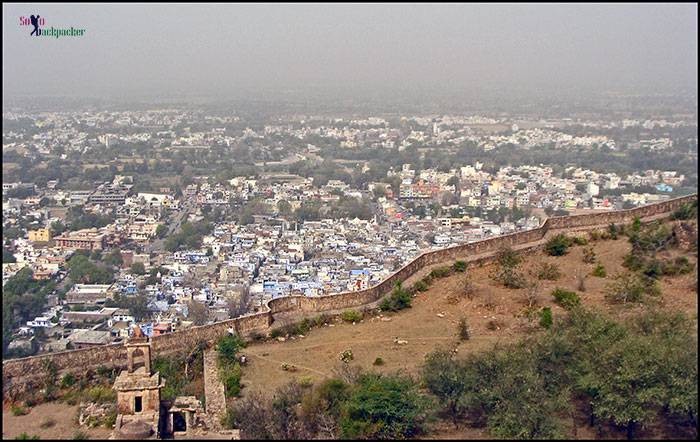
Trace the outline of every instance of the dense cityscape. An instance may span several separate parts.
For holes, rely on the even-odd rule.
[[[624,118],[543,118],[518,116],[458,115],[341,117],[297,114],[262,119],[180,108],[133,111],[5,112],[3,136],[3,216],[4,222],[3,285],[17,286],[33,275],[42,296],[28,299],[4,298],[6,314],[19,311],[12,321],[4,321],[4,346],[11,354],[22,355],[121,341],[137,323],[147,335],[223,320],[260,309],[271,298],[293,295],[313,296],[366,289],[376,284],[423,252],[537,227],[549,216],[627,209],[690,193],[696,184],[697,126],[690,113],[657,114],[626,112]],[[669,158],[669,169],[635,169],[636,158]],[[552,163],[503,160],[503,152],[540,159],[551,153]],[[557,154],[587,158],[589,167],[557,162]],[[621,166],[600,161],[601,157],[615,157]]]

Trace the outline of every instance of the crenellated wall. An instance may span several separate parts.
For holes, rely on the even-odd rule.
[[[423,253],[376,286],[361,291],[341,293],[317,297],[286,297],[274,299],[268,302],[266,312],[248,315],[214,324],[186,329],[151,338],[153,356],[172,354],[192,348],[200,341],[211,342],[226,334],[229,328],[246,337],[254,333],[268,333],[277,315],[296,315],[301,318],[321,313],[365,306],[377,301],[393,289],[396,282],[402,282],[429,266],[463,260],[474,266],[494,258],[495,252],[505,246],[515,247],[524,252],[540,247],[545,239],[558,233],[579,229],[592,229],[604,227],[610,224],[625,224],[637,217],[647,221],[651,218],[668,216],[683,204],[698,199],[696,194],[628,210],[550,218],[537,229],[491,238],[481,241]],[[40,385],[47,361],[52,361],[60,374],[70,372],[79,377],[99,367],[124,368],[126,364],[126,351],[122,343],[88,349],[74,350],[3,361],[3,399],[21,396],[26,390]]]

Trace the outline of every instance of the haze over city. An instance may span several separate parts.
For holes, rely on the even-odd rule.
[[[305,94],[344,97],[479,96],[502,93],[537,95],[577,94],[612,90],[637,93],[671,93],[697,90],[697,38],[697,4],[571,5],[497,4],[413,4],[397,5],[363,4],[196,5],[38,4],[4,4],[3,9],[3,86],[8,95],[34,95],[124,98],[214,96],[248,97],[285,92],[301,97]],[[49,24],[86,28],[83,38],[34,40],[18,24],[20,15],[40,14]]]

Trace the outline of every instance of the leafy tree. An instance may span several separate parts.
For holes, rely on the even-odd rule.
[[[111,284],[114,280],[114,275],[110,270],[103,266],[99,266],[90,261],[86,256],[76,254],[67,263],[70,278],[75,283],[98,284]]]
[[[281,215],[287,217],[285,216],[290,216],[292,213],[292,207],[290,203],[288,201],[284,200],[280,200],[277,204],[277,209],[280,214]]]
[[[114,249],[104,256],[102,260],[104,263],[114,267],[121,267],[123,264],[123,258],[120,249]]]
[[[698,200],[693,201],[688,203],[683,204],[680,208],[673,213],[671,219],[676,220],[685,220],[697,218]]]
[[[559,234],[551,239],[545,244],[545,249],[549,255],[554,256],[562,256],[566,254],[568,250],[572,243],[572,240],[563,234]]]
[[[56,286],[55,282],[47,280],[34,280],[31,268],[25,267],[8,279],[3,288],[3,349],[4,355],[11,340],[13,327],[17,324],[22,324],[38,315],[45,308],[47,296],[55,290]]]
[[[597,363],[592,366],[593,374],[585,378],[583,386],[593,397],[592,405],[593,413],[598,419],[608,419],[627,429],[628,439],[632,439],[636,428],[649,422],[660,407],[664,405],[665,391],[659,384],[658,378],[665,362],[656,356],[661,349],[648,340],[640,337],[629,337],[615,344],[597,357]]]
[[[146,273],[145,266],[142,262],[135,262],[131,265],[130,270],[131,272],[136,275],[143,275]]]
[[[616,275],[613,281],[608,284],[605,289],[605,299],[612,303],[616,303],[641,302],[645,300],[647,296],[659,296],[660,292],[657,282],[652,279],[642,276],[632,272],[625,272]]]
[[[61,234],[66,231],[66,226],[60,221],[55,221],[51,223],[50,227],[51,235],[53,236],[57,236]]]
[[[412,300],[411,295],[407,290],[403,289],[400,282],[397,282],[396,286],[389,296],[382,301],[380,305],[380,309],[384,311],[398,311],[406,308],[410,308]]]
[[[576,293],[572,291],[568,291],[561,288],[557,287],[552,293],[556,303],[560,305],[566,309],[571,309],[580,305],[580,297]]]
[[[470,420],[479,426],[485,424],[494,437],[509,439],[531,439],[554,438],[562,435],[559,425],[554,415],[563,405],[561,393],[553,394],[548,391],[544,376],[538,374],[535,361],[530,352],[523,347],[497,349],[480,356],[471,355],[462,361],[457,362],[462,393],[458,401],[461,413],[466,413]]]
[[[139,322],[149,317],[151,311],[150,311],[148,298],[144,294],[140,294],[129,298],[128,299],[127,307],[130,313],[134,317],[137,322]]]
[[[114,222],[115,218],[113,214],[105,215],[99,215],[84,211],[82,206],[76,206],[69,209],[67,217],[69,229],[73,231],[91,228],[98,228],[106,226]]]
[[[344,405],[340,422],[340,432],[342,438],[361,439],[402,439],[416,436],[421,433],[428,413],[429,402],[427,398],[418,392],[417,387],[413,380],[396,375],[384,376],[377,374],[366,374],[361,376]]]
[[[552,281],[557,280],[561,277],[561,273],[557,265],[543,262],[537,267],[536,272],[537,278],[541,280],[550,280]]]
[[[451,176],[446,183],[449,186],[456,186],[454,187],[458,190],[459,189],[460,181],[458,177],[456,176]]]
[[[373,194],[376,199],[386,196],[387,192],[386,186],[378,184],[376,184],[373,188]]]
[[[458,427],[459,420],[465,412],[464,404],[462,398],[467,388],[467,384],[461,364],[457,361],[453,361],[453,353],[445,350],[439,350],[427,355],[425,364],[423,368],[423,380],[428,390],[438,398],[441,404],[444,404],[456,428]]]
[[[224,336],[217,341],[217,350],[219,355],[219,359],[222,364],[231,364],[237,362],[237,354],[241,348],[245,348],[245,343],[242,339],[235,335],[231,336]]]
[[[545,307],[541,310],[540,315],[540,319],[539,323],[543,328],[548,329],[552,326],[553,322],[552,312],[550,307]]]
[[[3,263],[15,263],[16,259],[12,253],[4,247],[3,248]]]
[[[24,237],[24,233],[22,229],[18,227],[12,226],[11,227],[3,228],[3,238],[6,240],[11,240],[20,238]]]
[[[526,285],[526,281],[519,269],[519,266],[521,262],[521,257],[509,247],[499,250],[496,257],[498,266],[491,276],[491,278],[503,284],[509,288],[522,288]]]
[[[159,224],[156,229],[155,234],[157,238],[164,238],[166,235],[168,230],[167,226],[163,224]]]

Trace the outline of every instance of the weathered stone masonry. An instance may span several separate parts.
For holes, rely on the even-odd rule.
[[[151,338],[153,355],[173,354],[191,348],[199,342],[214,342],[231,328],[243,336],[249,336],[254,333],[268,333],[275,319],[275,315],[294,314],[300,317],[310,317],[320,313],[360,307],[373,303],[392,290],[396,282],[403,281],[432,265],[451,262],[460,259],[475,265],[491,259],[497,250],[504,246],[516,247],[521,251],[529,251],[539,248],[545,238],[563,231],[598,228],[612,223],[619,224],[629,223],[636,217],[646,219],[667,216],[684,204],[698,199],[696,194],[628,210],[552,218],[546,220],[541,227],[528,231],[520,232],[422,254],[377,285],[365,290],[310,298],[297,296],[274,299],[267,303],[267,311],[209,325],[191,328]],[[3,361],[3,398],[8,399],[20,395],[29,388],[35,388],[40,384],[46,360],[51,360],[60,374],[71,373],[79,377],[101,366],[122,369],[127,365],[126,350],[122,343],[93,348],[67,351],[31,357]]]

